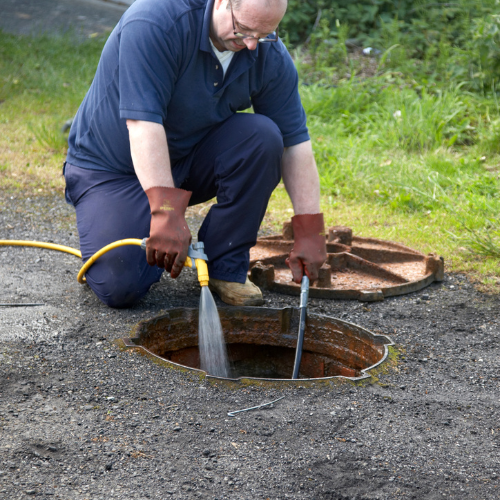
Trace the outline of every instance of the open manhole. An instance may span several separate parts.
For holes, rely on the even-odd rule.
[[[198,347],[198,309],[182,308],[169,310],[164,314],[147,321],[140,322],[135,329],[133,338],[121,339],[122,347],[138,349],[143,353],[170,367],[188,371],[214,379],[231,381],[242,384],[255,383],[277,383],[301,384],[329,383],[340,378],[360,381],[371,377],[370,372],[388,358],[388,346],[393,344],[387,336],[374,334],[356,325],[334,318],[313,314],[307,316],[303,351],[298,380],[291,380],[292,376],[300,313],[298,308],[287,308],[282,309],[245,307],[219,308],[221,321],[231,366],[231,379],[224,379],[207,374],[199,369],[200,363]]]
[[[365,238],[353,235],[350,227],[336,226],[329,229],[327,238],[327,260],[319,272],[319,279],[310,287],[309,296],[319,298],[354,299],[365,301],[373,301],[382,300],[386,297],[400,295],[420,290],[434,281],[442,281],[444,277],[444,260],[435,254],[426,255],[400,244],[373,238]],[[259,238],[256,245],[250,250],[250,266],[249,277],[259,287],[273,291],[295,295],[300,294],[300,285],[293,283],[291,271],[285,264],[285,260],[293,246],[293,230],[290,222],[285,222],[282,235]]]

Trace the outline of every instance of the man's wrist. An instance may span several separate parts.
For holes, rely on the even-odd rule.
[[[177,188],[158,186],[149,188],[145,192],[149,201],[151,212],[153,215],[162,213],[166,213],[174,211],[184,214],[192,194],[192,192]]]

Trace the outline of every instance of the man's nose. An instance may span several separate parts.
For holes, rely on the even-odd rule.
[[[243,40],[246,46],[249,50],[254,50],[257,48],[258,40],[254,38],[244,38]]]

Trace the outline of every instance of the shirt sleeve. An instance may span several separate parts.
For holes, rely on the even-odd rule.
[[[167,110],[177,77],[181,54],[179,39],[173,27],[167,34],[162,28],[148,21],[135,20],[123,26],[120,38],[119,70],[120,118],[149,121],[162,124],[166,120]]]
[[[264,73],[265,77],[262,88],[256,95],[252,96],[252,103],[255,112],[271,118],[278,126],[282,132],[285,148],[310,140],[306,123],[306,115],[301,102],[298,90],[298,74],[290,55],[284,45],[279,41],[270,48]]]

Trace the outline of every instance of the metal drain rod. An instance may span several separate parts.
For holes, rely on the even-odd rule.
[[[43,306],[46,304],[42,303],[0,303],[0,307],[28,307],[39,306]]]
[[[309,278],[304,274],[301,284],[300,301],[300,313],[299,330],[297,343],[295,357],[292,379],[297,379],[299,375],[299,370],[301,361],[305,328],[306,319],[307,313],[307,305],[309,290]]]
[[[285,396],[283,396],[270,402],[261,404],[253,407],[242,409],[229,412],[228,413],[227,415],[231,417],[235,417],[237,413],[239,413],[258,409],[262,408],[266,406],[272,405],[278,401],[279,401],[285,398]]]

